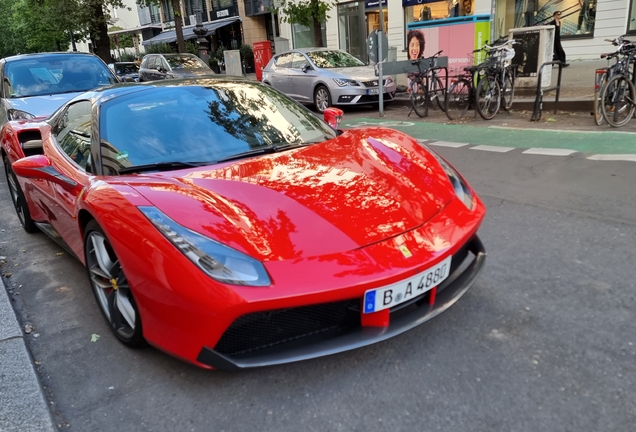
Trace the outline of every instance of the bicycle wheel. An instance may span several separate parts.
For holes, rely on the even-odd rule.
[[[602,103],[601,92],[607,81],[608,76],[607,71],[599,74],[599,70],[597,70],[595,86],[594,101],[594,106],[593,115],[597,126],[601,126],[604,122],[602,111]]]
[[[476,104],[476,108],[481,117],[485,120],[489,120],[495,117],[500,107],[501,99],[501,93],[499,85],[494,76],[487,76],[482,77],[477,84],[475,94]]]
[[[453,83],[446,93],[445,100],[445,111],[447,116],[450,120],[454,120],[463,117],[466,113],[470,105],[471,99],[471,83],[467,80],[462,78]]]
[[[502,108],[506,111],[510,110],[512,106],[514,95],[514,78],[511,72],[509,70],[506,75],[505,80],[501,89],[501,97],[502,99],[501,104]]]
[[[603,118],[613,127],[620,127],[626,124],[633,116],[636,109],[635,100],[636,102],[636,90],[630,80],[625,76],[621,74],[610,78],[602,89],[602,94],[600,95]]]
[[[431,105],[437,106],[440,110],[445,111],[445,98],[446,90],[442,81],[438,76],[434,76],[430,81],[429,96],[430,94]]]
[[[414,80],[411,86],[411,91],[410,96],[413,109],[419,117],[426,117],[428,113],[428,105],[427,101],[425,85],[423,81],[419,80]]]

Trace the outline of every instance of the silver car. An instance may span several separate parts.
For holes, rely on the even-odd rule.
[[[322,113],[327,107],[338,105],[377,104],[379,100],[379,81],[372,66],[368,66],[352,55],[342,50],[323,48],[304,48],[289,51],[273,57],[263,70],[263,82],[277,89],[301,103],[314,105],[317,111]],[[395,97],[396,84],[389,75],[384,80],[384,101],[390,101]]]

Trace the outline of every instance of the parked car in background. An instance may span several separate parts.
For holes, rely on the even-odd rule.
[[[94,55],[86,53],[72,52],[74,53],[45,53],[18,55],[4,58],[0,60],[0,80],[3,84],[0,88],[0,127],[10,120],[22,120],[37,117],[46,117],[77,94],[94,88],[119,82],[115,75],[101,59]]]
[[[342,50],[319,48],[294,49],[273,57],[263,70],[263,82],[281,91],[301,103],[314,105],[317,111],[322,113],[328,106],[343,105],[372,104],[379,104],[379,81],[372,66],[366,65],[356,57]],[[395,97],[396,84],[390,75],[384,78],[384,101],[390,101]]]
[[[382,341],[418,326],[452,306],[469,289],[482,270],[487,255],[477,233],[487,209],[460,174],[442,157],[402,132],[382,127],[337,130],[341,109],[326,109],[323,120],[278,91],[252,79],[218,76],[199,79],[165,80],[145,85],[111,86],[76,96],[45,121],[9,122],[0,135],[10,195],[23,228],[29,232],[43,230],[87,266],[87,282],[114,336],[129,347],[149,344],[201,367],[232,369],[280,364],[334,354]],[[460,320],[445,320],[457,332]]]
[[[121,81],[125,81],[132,82],[130,81],[139,82],[139,64],[135,62],[118,62],[114,63],[110,63],[108,66],[118,77]]]
[[[215,74],[212,69],[194,54],[186,53],[178,54],[146,54],[142,60],[139,72],[139,81],[151,81],[164,79],[183,78],[189,78]]]

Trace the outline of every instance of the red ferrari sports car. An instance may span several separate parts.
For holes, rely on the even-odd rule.
[[[414,327],[446,310],[470,288],[484,266],[486,254],[476,233],[487,211],[480,199],[449,163],[405,134],[385,128],[336,129],[278,91],[255,81],[221,77],[145,84],[122,84],[87,92],[72,99],[46,120],[11,121],[3,127],[0,138],[9,191],[25,231],[43,230],[85,264],[97,303],[117,339],[132,348],[148,343],[200,367],[233,369],[278,364],[332,354],[382,341]],[[325,116],[342,114],[328,109]]]

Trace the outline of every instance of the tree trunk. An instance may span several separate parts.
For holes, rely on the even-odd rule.
[[[323,47],[325,46],[323,42],[321,26],[321,22],[316,18],[314,16],[313,21],[313,27],[315,46],[318,47]]]
[[[179,53],[185,53],[185,45],[183,35],[183,20],[181,14],[181,10],[180,6],[181,0],[171,0],[172,5],[175,24],[175,29],[177,40],[177,48]]]
[[[92,21],[98,24],[96,28],[91,29],[91,38],[94,42],[93,48],[96,55],[102,59],[106,63],[112,63],[113,61],[110,50],[110,40],[108,36],[108,29],[101,2],[89,2],[90,6],[92,9],[94,20]]]

